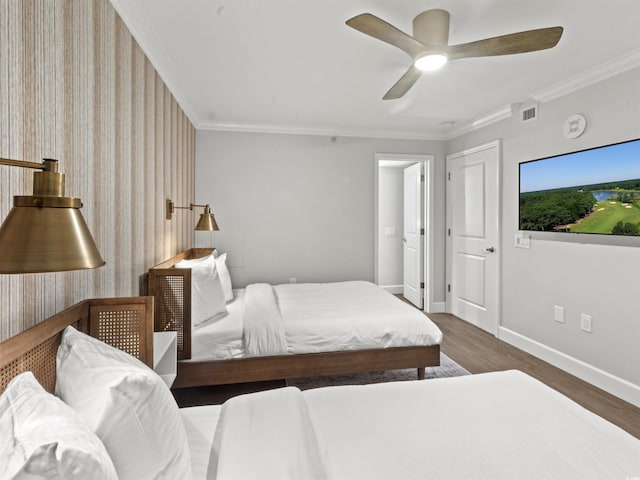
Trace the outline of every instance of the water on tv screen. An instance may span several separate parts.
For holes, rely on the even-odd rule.
[[[640,139],[629,141],[551,157],[520,163],[519,180],[519,230],[640,236]]]

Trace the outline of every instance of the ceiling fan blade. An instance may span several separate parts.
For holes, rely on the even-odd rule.
[[[516,54],[548,49],[554,47],[559,41],[563,32],[563,28],[558,26],[527,31],[495,37],[458,45],[448,46],[447,53],[449,60],[472,57],[494,56]]]
[[[420,70],[413,66],[411,66],[405,73],[391,88],[388,92],[384,95],[383,100],[397,99],[403,96],[416,82],[420,78],[422,74]]]
[[[426,50],[426,47],[409,35],[405,33],[383,20],[369,13],[365,13],[356,16],[346,21],[347,25],[363,33],[387,43],[401,49],[414,59]]]

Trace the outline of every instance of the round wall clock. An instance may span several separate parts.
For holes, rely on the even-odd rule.
[[[578,137],[583,134],[586,128],[587,124],[586,118],[580,114],[575,114],[568,117],[563,126],[563,132],[565,137],[569,139],[573,139]]]

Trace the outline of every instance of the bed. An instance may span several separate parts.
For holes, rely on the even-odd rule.
[[[201,322],[195,322],[194,317],[207,317],[195,313],[197,297],[194,265],[213,254],[213,249],[196,248],[185,251],[150,269],[148,273],[148,294],[154,297],[156,305],[154,327],[156,331],[177,331],[179,367],[173,388],[249,382],[407,368],[417,368],[417,378],[423,379],[426,366],[439,366],[442,332],[424,314],[370,282],[340,282],[324,284],[291,284],[281,285],[253,284],[227,295],[226,308],[211,310],[221,313]],[[218,262],[218,271],[227,266]],[[228,269],[225,273],[230,290]]]
[[[144,408],[139,410],[148,417],[162,417],[161,427],[177,417],[181,427],[158,436],[171,455],[183,452],[188,461],[188,473],[177,476],[150,473],[149,461],[163,461],[165,456],[153,456],[153,449],[133,452],[136,467],[145,466],[141,477],[118,473],[120,480],[155,478],[208,479],[366,479],[413,478],[430,479],[632,479],[640,477],[640,441],[617,427],[534,379],[517,370],[460,377],[359,386],[326,387],[302,392],[290,387],[235,397],[221,406],[205,406],[180,409],[173,402],[172,411],[157,412],[155,398],[142,391]],[[0,344],[0,370],[3,380],[1,392],[9,381],[14,382],[26,370],[56,372],[56,347],[65,325],[87,326],[88,305],[84,303]],[[101,351],[109,367],[127,355],[92,339],[89,343]],[[139,371],[134,376],[153,381],[153,374],[136,360],[127,360]],[[56,460],[60,465],[75,460],[73,473],[83,469],[76,458],[62,456]],[[88,478],[97,480],[116,478],[108,473],[87,477],[68,474],[67,479]],[[157,394],[169,395],[167,385],[156,375]],[[121,340],[117,334],[108,339],[122,345],[134,345],[127,334]],[[38,376],[42,384],[50,384],[51,376]],[[178,429],[184,437],[184,449],[177,439]],[[50,442],[63,433],[50,431]],[[93,460],[85,451],[82,460],[87,463]],[[59,377],[65,376],[65,370],[58,365]],[[100,377],[90,370],[83,373],[91,377]],[[36,475],[6,478],[44,478]],[[117,455],[109,450],[107,460]],[[1,429],[3,437],[12,430]],[[0,396],[0,424],[3,414]],[[130,397],[132,404],[141,399]],[[56,446],[64,448],[61,439]],[[140,416],[143,423],[150,419]]]

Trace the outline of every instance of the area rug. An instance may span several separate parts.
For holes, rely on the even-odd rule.
[[[342,385],[360,385],[387,382],[417,380],[417,369],[413,368],[411,369],[391,370],[387,371],[338,375],[296,379],[290,379],[286,381],[289,386],[295,386],[303,390],[320,387]],[[459,365],[444,354],[440,352],[440,366],[436,367],[427,367],[425,373],[425,379],[468,375],[471,373]]]

